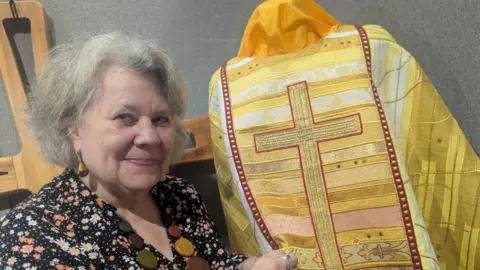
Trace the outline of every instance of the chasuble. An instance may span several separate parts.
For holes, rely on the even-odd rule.
[[[230,60],[213,74],[209,88],[209,112],[219,188],[233,251],[254,255],[262,254],[278,248],[295,254],[299,260],[298,269],[476,269],[480,266],[479,224],[479,160],[435,88],[413,56],[396,42],[386,30],[376,25],[355,26],[341,25],[313,1],[265,1],[256,9],[247,26],[238,56]]]

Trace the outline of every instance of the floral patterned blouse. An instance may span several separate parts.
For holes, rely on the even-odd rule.
[[[142,269],[136,260],[137,250],[130,246],[129,241],[117,230],[120,219],[115,213],[116,208],[98,198],[79,178],[73,170],[67,168],[62,174],[43,187],[40,191],[18,205],[5,216],[0,219],[0,269]],[[174,220],[181,230],[183,236],[193,242],[198,256],[204,258],[210,265],[212,269],[237,269],[239,264],[245,260],[245,256],[232,254],[226,251],[199,195],[195,188],[183,179],[167,176],[166,180],[158,183],[151,191],[160,207],[165,207],[172,211]],[[170,261],[146,242],[144,248],[153,251],[159,262],[159,269],[187,269],[186,261],[174,248],[174,238],[169,235],[174,260]]]

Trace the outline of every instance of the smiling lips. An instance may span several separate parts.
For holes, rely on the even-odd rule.
[[[135,165],[140,166],[151,166],[158,163],[158,161],[157,160],[149,159],[127,159],[127,161]]]

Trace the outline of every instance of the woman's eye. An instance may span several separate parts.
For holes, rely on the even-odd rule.
[[[120,114],[118,114],[115,118],[115,120],[117,120],[123,123],[127,124],[131,124],[135,123],[136,120],[134,116],[130,114],[124,113]]]
[[[170,122],[169,118],[164,116],[159,116],[161,117],[157,117],[153,119],[152,120],[153,124],[158,126],[165,125],[169,123],[170,123]]]

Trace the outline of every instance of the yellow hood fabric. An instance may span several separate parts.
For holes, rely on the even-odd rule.
[[[337,20],[313,0],[268,0],[258,6],[253,13],[247,25],[240,47],[238,54],[239,57],[265,57],[284,54],[294,52],[302,49],[316,42],[327,35],[337,30],[340,24]]]

